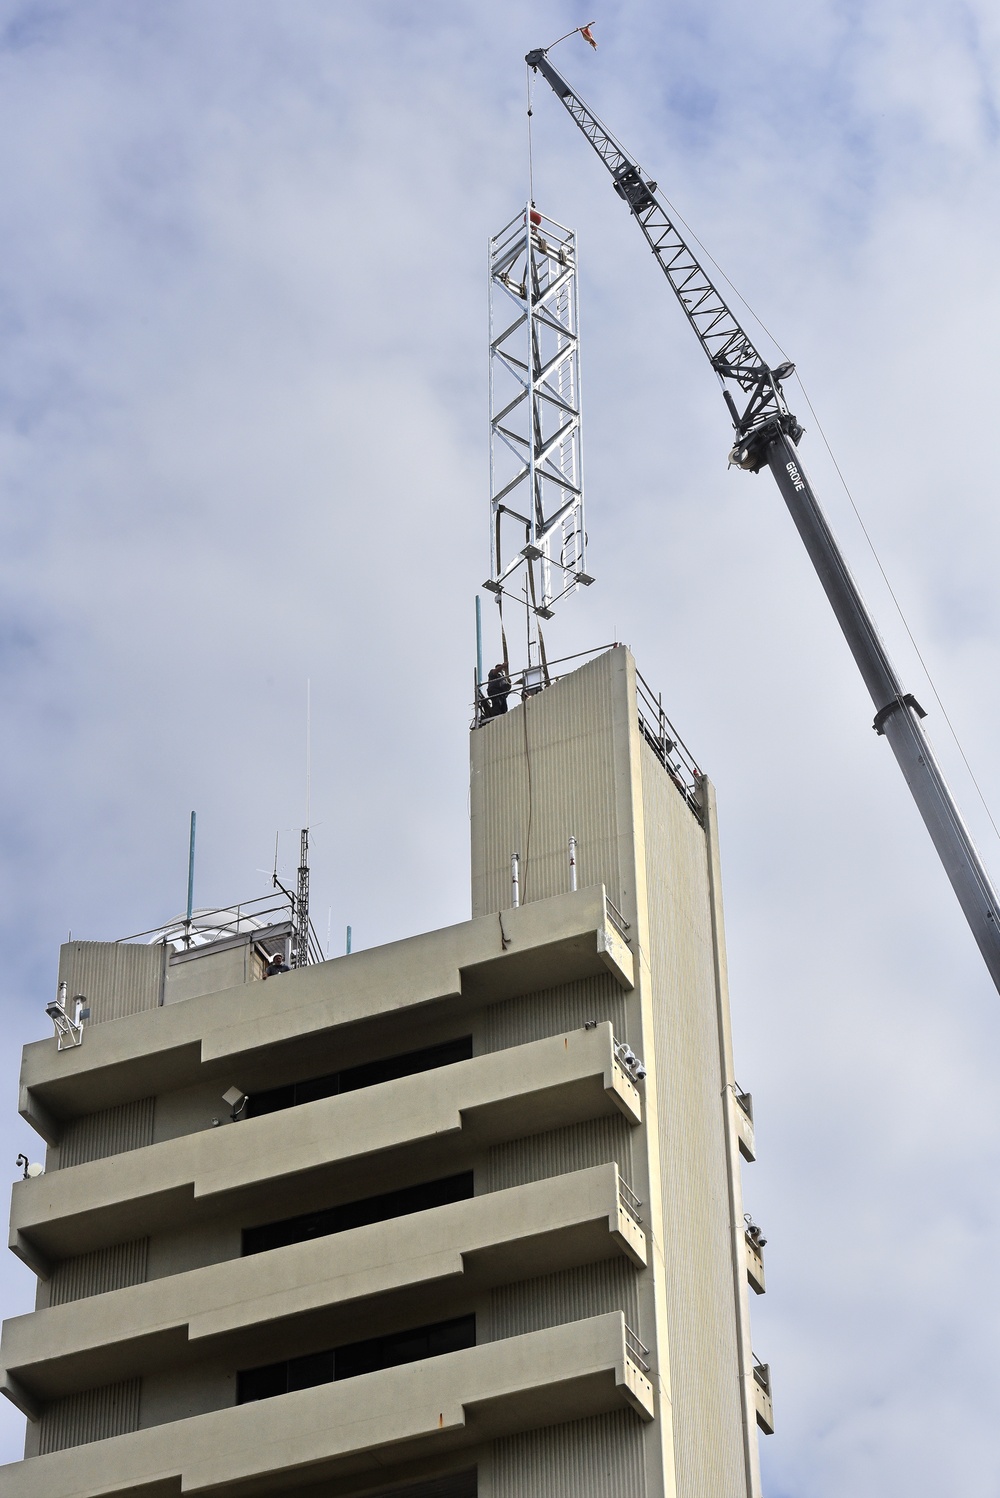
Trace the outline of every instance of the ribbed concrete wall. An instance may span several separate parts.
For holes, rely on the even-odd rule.
[[[486,1047],[489,1051],[502,1049],[582,1027],[591,1020],[610,1020],[617,1036],[623,1035],[626,1027],[626,999],[620,987],[608,973],[537,993],[521,996],[490,1007],[486,1013]]]
[[[590,1494],[597,1498],[644,1498],[645,1490],[642,1423],[631,1411],[623,1411],[499,1440],[494,1447],[491,1498],[580,1498]]]
[[[473,914],[485,914],[511,905],[510,853],[519,852],[522,904],[565,892],[569,889],[568,839],[576,837],[579,887],[603,882],[611,899],[634,921],[635,897],[631,767],[629,755],[627,651],[609,653],[472,735],[472,801]],[[495,1498],[645,1498],[642,1424],[627,1411],[496,1442],[487,1492]],[[619,1258],[499,1288],[492,1295],[491,1333],[497,1339],[620,1309],[633,1329],[640,1324],[637,1271],[631,1263]],[[634,1181],[634,1129],[618,1115],[517,1140],[490,1149],[484,1174],[489,1191],[615,1160],[629,1185]],[[628,1039],[631,1001],[611,979],[602,976],[509,1000],[486,1011],[485,1042],[488,1049],[500,1049],[583,1027],[590,1020],[610,1020],[618,1037]]]
[[[163,946],[148,946],[135,944],[74,941],[63,945],[60,952],[59,981],[67,981],[69,998],[85,995],[91,1011],[89,1023],[95,1024],[159,1006],[163,991],[164,951]]]
[[[145,1147],[153,1142],[155,1099],[151,1097],[120,1105],[75,1120],[65,1128],[58,1146],[48,1152],[47,1169],[61,1169]]]
[[[498,1340],[616,1310],[623,1310],[628,1325],[634,1328],[638,1319],[638,1300],[636,1290],[636,1269],[629,1260],[616,1258],[496,1288],[491,1295],[491,1340]]]
[[[57,1266],[48,1283],[48,1305],[54,1306],[143,1283],[146,1279],[149,1241],[146,1237],[115,1245],[63,1261]]]
[[[492,1191],[604,1163],[616,1162],[625,1180],[632,1185],[632,1126],[619,1114],[560,1129],[507,1142],[488,1150],[485,1174],[485,1189]],[[617,1035],[627,1034],[626,998],[610,975],[601,975],[495,1004],[486,1011],[485,1040],[487,1050],[500,1050],[581,1028],[592,1020],[610,1020]]]
[[[627,736],[620,731],[624,700],[620,682],[626,671],[627,652],[620,648],[594,660],[548,690],[485,725],[471,734],[472,777],[471,786],[473,915],[482,915],[511,906],[510,854],[521,854],[521,899],[525,903],[569,890],[568,838],[576,836],[579,887],[604,882],[611,900],[627,913],[633,902]]]
[[[636,1465],[621,1467],[604,1451],[578,1464],[573,1442],[562,1452],[552,1431],[504,1444],[490,1498],[535,1498],[535,1494],[675,1493],[677,1498],[745,1498],[749,1490],[745,1456],[719,1014],[706,830],[638,732],[633,669],[628,651],[616,648],[472,736],[473,906],[477,915],[510,906],[510,852],[520,853],[523,903],[567,889],[567,838],[576,836],[580,886],[602,882],[629,922],[639,984],[630,995],[595,982],[507,1001],[487,1014],[486,1043],[492,1049],[604,1017],[652,1063],[646,1097],[654,1138],[615,1119],[513,1142],[491,1152],[484,1177],[490,1189],[611,1159],[657,1217],[647,1228],[662,1252],[642,1275],[630,1277],[635,1331],[647,1344],[664,1393],[660,1428],[647,1431],[645,1487],[636,1438]],[[495,1336],[516,1316],[564,1315],[600,1300],[593,1267],[578,1281],[568,1278],[563,1298],[542,1281],[497,1292],[494,1301]],[[619,1284],[617,1305],[626,1306],[625,1284]]]
[[[633,1168],[632,1145],[633,1129],[623,1116],[616,1114],[491,1147],[487,1154],[485,1170],[486,1190],[496,1191],[592,1166],[614,1162],[618,1164],[621,1175],[631,1186]]]
[[[40,1422],[39,1451],[41,1455],[136,1431],[139,1427],[141,1379],[130,1379],[54,1402],[44,1412]]]
[[[668,1312],[677,1498],[735,1498],[746,1493],[739,1358],[732,1262],[725,1119],[706,840],[701,826],[694,820],[651,750],[640,744],[645,829],[650,961],[654,994],[653,1013],[661,1153]]]

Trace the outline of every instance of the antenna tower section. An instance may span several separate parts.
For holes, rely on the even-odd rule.
[[[524,609],[528,679],[544,686],[547,672],[539,621],[552,619],[555,605],[580,585],[594,581],[587,572],[582,455],[576,233],[546,216],[530,204],[489,242],[490,356],[490,475],[492,575],[483,586],[495,595],[502,614],[505,597]]]
[[[305,967],[310,961],[309,941],[310,933],[309,900],[309,829],[305,828],[301,830],[300,843],[300,861],[297,873],[297,887],[294,905],[294,918],[295,938],[291,958],[291,967]]]

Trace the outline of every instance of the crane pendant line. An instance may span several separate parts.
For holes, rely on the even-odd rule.
[[[926,714],[912,695],[904,691],[873,618],[854,579],[795,450],[804,430],[788,408],[781,385],[795,367],[787,362],[771,370],[656,197],[656,187],[550,63],[543,49],[527,53],[526,64],[542,74],[608,170],[617,194],[624,200],[651,248],[720,381],[736,435],[729,462],[753,472],[769,467],[811,560],[875,706],[874,729],[888,741],[950,881],[994,983],[1000,992],[1000,900],[920,722]],[[741,412],[736,398],[746,402]]]

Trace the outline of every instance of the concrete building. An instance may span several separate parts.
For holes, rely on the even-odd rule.
[[[674,742],[624,648],[614,648],[471,734],[473,917],[462,924],[260,981],[262,954],[282,933],[235,936],[176,954],[168,946],[74,942],[62,949],[60,975],[91,1007],[79,1046],[46,1039],[25,1048],[20,1109],[48,1143],[46,1174],[13,1186],[10,1245],[39,1275],[37,1310],[3,1327],[3,1391],[28,1416],[26,1460],[0,1469],[4,1498],[175,1498],[179,1496],[329,1498],[751,1498],[759,1492],[756,1427],[771,1428],[769,1377],[750,1350],[748,1284],[763,1289],[761,1253],[744,1228],[739,1157],[754,1158],[751,1107],[733,1078],[714,795]],[[576,837],[579,889],[570,889],[568,838]],[[520,904],[512,903],[511,853],[519,853]]]

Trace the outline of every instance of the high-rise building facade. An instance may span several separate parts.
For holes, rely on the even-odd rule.
[[[25,1460],[0,1470],[4,1498],[172,1498],[193,1493],[233,1498],[753,1498],[759,1491],[757,1428],[771,1429],[769,1374],[751,1353],[747,1288],[764,1289],[760,1247],[744,1221],[739,1159],[754,1157],[751,1105],[733,1077],[714,796],[644,691],[628,650],[618,646],[472,732],[472,918],[463,924],[259,980],[287,934],[277,925],[191,947],[75,942],[62,949],[60,978],[91,1010],[78,1045],[46,1039],[25,1048],[20,1109],[49,1144],[45,1174],[14,1185],[10,1245],[39,1275],[38,1309],[3,1328],[3,1390],[28,1417]]]

